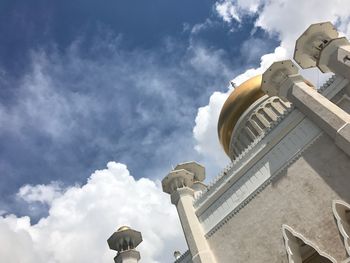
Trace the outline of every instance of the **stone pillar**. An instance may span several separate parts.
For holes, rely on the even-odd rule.
[[[326,98],[321,94],[317,92],[316,88],[302,77],[298,72],[297,66],[290,60],[275,62],[267,69],[263,75],[262,86],[263,91],[272,96],[278,96],[291,102],[312,121],[326,132],[330,137],[334,139],[336,145],[350,156],[350,115],[335,104]]]
[[[341,76],[350,80],[350,44],[347,38],[343,37],[338,37],[339,34],[332,23],[328,22],[313,24],[297,39],[294,54],[294,59],[303,69],[315,67],[317,66],[322,72],[333,72]]]
[[[141,233],[130,228],[126,226],[122,226],[115,232],[112,235],[107,241],[110,249],[118,251],[117,255],[114,259],[115,263],[137,263],[140,259],[140,254],[135,248],[142,242],[142,238]]]
[[[163,191],[171,195],[171,202],[176,206],[184,233],[188,247],[192,256],[192,261],[195,263],[211,263],[216,262],[207,242],[204,232],[198,218],[195,213],[195,210],[193,206],[193,202],[195,191],[192,187],[194,182],[203,181],[205,177],[204,167],[194,162],[190,162],[188,163],[180,164],[162,180]]]

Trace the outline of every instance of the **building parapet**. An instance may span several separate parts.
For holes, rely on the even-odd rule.
[[[174,261],[174,263],[192,263],[192,257],[189,250],[186,251],[186,252],[182,254],[179,258]]]
[[[234,161],[227,165],[225,169],[216,177],[214,179],[211,183],[208,184],[207,190],[203,192],[195,199],[194,203],[194,207],[197,208],[203,204],[212,194],[214,192],[224,183],[226,178],[230,175],[233,174],[238,167],[241,167],[251,159],[251,155],[252,149],[255,149],[259,142],[271,132],[278,124],[294,110],[293,106],[290,108],[274,122],[271,125],[267,131],[266,129],[266,133],[258,137],[244,150],[242,152]]]

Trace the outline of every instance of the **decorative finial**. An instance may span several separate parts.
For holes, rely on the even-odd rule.
[[[130,227],[126,226],[122,226],[118,228],[117,232],[125,231],[126,230],[130,229]]]
[[[174,250],[174,254],[175,260],[177,260],[181,257],[181,253],[180,252],[176,250],[175,252]]]

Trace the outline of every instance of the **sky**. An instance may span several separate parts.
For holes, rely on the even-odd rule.
[[[250,77],[261,73],[274,61],[292,57],[295,40],[312,23],[331,20],[344,35],[350,36],[350,6],[348,0],[322,1],[282,0],[278,1],[250,0],[176,0],[125,1],[67,0],[0,0],[0,237],[0,255],[7,262],[111,262],[115,254],[107,248],[106,239],[121,225],[129,225],[142,232],[144,240],[139,247],[143,262],[171,262],[174,250],[186,251],[186,246],[175,208],[171,205],[169,196],[162,192],[160,181],[177,163],[194,160],[206,166],[207,182],[214,178],[229,161],[218,142],[216,127],[220,109],[231,90],[230,79],[238,84]],[[302,72],[307,77],[318,84],[327,77],[314,70]],[[171,227],[162,227],[165,221]]]

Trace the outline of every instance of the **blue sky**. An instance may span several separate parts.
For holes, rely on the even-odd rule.
[[[255,74],[261,74],[272,62],[292,57],[295,40],[312,23],[331,20],[344,35],[350,36],[350,6],[347,0],[326,1],[312,0],[220,0],[216,1],[198,0],[124,0],[103,1],[81,0],[72,1],[64,0],[2,0],[0,5],[0,256],[4,262],[47,263],[110,262],[116,254],[108,249],[106,240],[119,225],[129,225],[142,232],[144,240],[138,248],[144,263],[171,262],[174,250],[186,251],[186,245],[175,208],[161,188],[160,180],[179,162],[194,160],[206,165],[208,181],[214,178],[228,161],[218,142],[216,128],[219,112],[229,93],[229,80],[238,84]],[[316,71],[301,72],[314,83],[327,77]]]
[[[261,55],[271,51],[279,42],[262,30],[254,29],[255,16],[245,16],[239,25],[237,21],[225,22],[217,15],[213,1],[142,1],[88,1],[0,1],[0,32],[1,82],[0,97],[1,109],[8,116],[2,120],[0,136],[0,193],[1,199],[0,210],[21,215],[29,213],[35,221],[46,213],[43,207],[29,210],[14,195],[23,184],[47,184],[55,180],[63,185],[82,184],[95,169],[103,167],[110,160],[125,163],[135,177],[161,178],[175,163],[201,158],[194,149],[193,129],[198,107],[207,104],[212,91],[226,91],[229,80],[237,74],[258,63]],[[259,48],[250,47],[248,40],[258,44]],[[253,55],[249,56],[245,50],[251,48]]]

